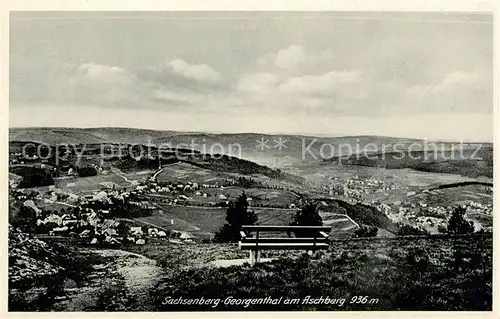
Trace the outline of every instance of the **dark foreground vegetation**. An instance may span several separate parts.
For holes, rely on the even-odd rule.
[[[248,265],[223,268],[193,268],[181,271],[160,283],[154,291],[157,310],[167,311],[184,310],[454,310],[492,310],[492,238],[490,233],[464,236],[401,237],[394,239],[360,239],[332,243],[330,251],[317,253],[312,257],[297,253],[297,258],[284,258],[252,267]],[[224,305],[223,300],[229,296],[236,298],[264,298],[269,296],[273,298],[297,298],[302,300],[307,296],[315,297],[346,298],[344,305],[308,304],[256,304],[247,306]],[[163,302],[168,295],[174,298],[221,298],[221,302],[215,309],[211,306],[189,305],[167,305]],[[356,296],[367,296],[365,304],[350,301]]]
[[[98,255],[90,254],[82,254],[73,246],[45,242],[37,240],[13,227],[9,226],[9,311],[49,311],[59,295],[63,294],[64,286],[70,281],[79,286],[85,282],[87,275],[93,271],[92,265],[102,262]]]

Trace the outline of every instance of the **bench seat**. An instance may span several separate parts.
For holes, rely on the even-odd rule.
[[[329,244],[325,242],[309,243],[275,243],[250,243],[240,242],[238,247],[242,250],[300,250],[306,250],[327,249]]]

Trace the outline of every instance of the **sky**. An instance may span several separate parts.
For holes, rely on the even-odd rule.
[[[50,12],[11,13],[10,32],[10,103],[9,118],[11,127],[129,127],[187,131],[285,133],[328,135],[375,135],[473,141],[493,141],[493,28],[491,15],[454,13],[296,12],[128,12]]]

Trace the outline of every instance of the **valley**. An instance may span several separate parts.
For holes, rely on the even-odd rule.
[[[416,167],[414,163],[399,165],[370,162],[319,160],[311,158],[301,159],[299,139],[316,137],[285,136],[290,142],[289,149],[268,151],[261,156],[252,144],[262,136],[255,134],[214,134],[104,128],[100,129],[12,129],[10,135],[9,197],[10,201],[9,222],[15,229],[49,245],[73,247],[78,255],[107,256],[108,264],[95,264],[114,273],[109,278],[117,278],[111,288],[126,293],[117,305],[138,308],[128,303],[132,296],[141,295],[149,309],[157,309],[158,301],[152,291],[164,291],[167,280],[176,281],[178,271],[224,272],[216,267],[248,256],[234,244],[216,242],[217,234],[227,222],[227,210],[244,195],[249,209],[257,217],[255,225],[289,225],[308,202],[314,205],[323,225],[331,227],[332,250],[314,255],[321,260],[347,254],[353,249],[350,240],[356,240],[354,254],[344,260],[367,258],[357,254],[361,251],[371,260],[382,260],[390,264],[394,255],[380,256],[378,242],[394,250],[402,242],[410,249],[440,240],[449,245],[448,223],[455,209],[463,206],[466,219],[478,234],[491,234],[493,225],[493,182],[490,173],[475,175],[463,170],[441,171]],[[91,280],[65,292],[58,291],[53,309],[84,310],[94,300],[104,300],[115,293],[94,290],[100,285]],[[202,148],[189,149],[179,141],[188,137],[205,139],[211,143],[240,145],[244,153],[240,157],[215,153],[204,153]],[[369,137],[340,137],[330,139],[329,143],[339,145],[347,141],[367,144],[371,141],[423,145],[422,141]],[[301,260],[301,252],[270,251],[263,254],[272,269],[286,260],[293,265]],[[157,277],[147,288],[127,281],[126,276],[138,276],[143,271],[154,271]],[[362,232],[366,228],[376,228],[375,235],[371,238]],[[166,146],[157,146],[168,139],[179,142]],[[154,145],[146,146],[145,140],[154,140]],[[48,151],[32,156],[42,148]],[[91,297],[88,291],[94,291],[99,295]],[[116,270],[116,265],[124,265],[125,269]],[[200,270],[208,264],[212,270]],[[89,269],[89,279],[96,270]],[[279,138],[265,135],[270,140]]]

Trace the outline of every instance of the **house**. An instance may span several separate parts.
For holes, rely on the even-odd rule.
[[[93,197],[93,200],[100,201],[104,201],[108,199],[107,193],[103,191],[99,192]]]
[[[87,218],[88,224],[95,227],[96,226],[100,223],[100,219],[95,212],[92,212]]]
[[[54,235],[60,235],[65,233],[69,231],[69,228],[66,226],[62,227],[57,227],[52,229],[49,233],[49,234]]]
[[[63,219],[62,224],[64,226],[69,225],[67,226],[75,225],[79,222],[78,221],[77,219]]]
[[[78,202],[79,198],[80,197],[74,194],[69,194],[69,197],[68,195],[67,201],[71,203],[75,203]]]
[[[78,235],[82,238],[88,238],[90,236],[91,232],[89,229],[87,229],[83,231]]]
[[[60,226],[61,226],[63,221],[62,217],[55,214],[51,214],[44,219],[44,223],[54,223]]]
[[[164,231],[159,231],[157,235],[159,236],[157,237],[162,237],[163,238],[167,236],[166,232]]]
[[[149,228],[148,230],[148,234],[149,236],[153,236],[157,235],[158,231],[158,229],[156,228]]]
[[[131,227],[130,230],[131,235],[136,236],[140,236],[144,235],[143,230],[142,232],[142,227],[138,226],[139,227]]]
[[[195,237],[195,236],[187,232],[182,232],[179,237],[180,239],[187,240],[191,240],[197,237]]]
[[[116,229],[112,228],[108,228],[104,230],[103,233],[104,234],[108,236],[116,236],[118,235],[118,231],[117,233]]]
[[[115,186],[116,185],[112,182],[107,181],[99,183],[102,187],[109,189],[113,189]]]
[[[161,193],[166,193],[170,192],[170,189],[167,187],[162,187],[160,190]]]
[[[118,244],[121,242],[115,238],[114,238],[110,236],[106,236],[104,242],[110,244]]]

